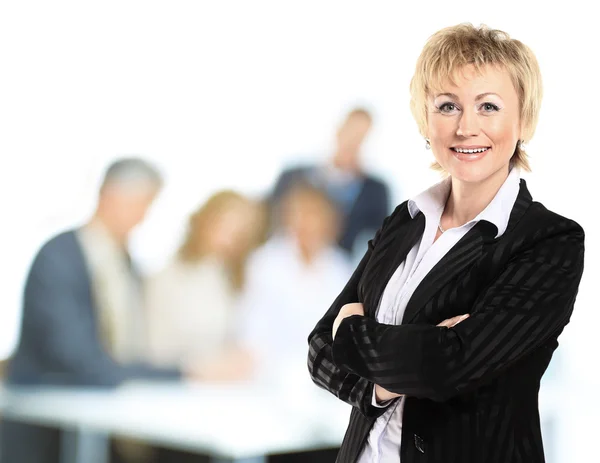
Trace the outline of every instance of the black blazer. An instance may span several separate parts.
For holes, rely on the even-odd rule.
[[[348,283],[309,336],[308,366],[314,382],[353,406],[349,425],[338,458],[339,463],[355,462],[375,420],[385,410],[371,406],[373,384],[407,396],[404,410],[401,451],[401,463],[542,463],[544,459],[538,408],[538,395],[540,380],[558,344],[557,339],[570,318],[583,269],[584,232],[577,223],[547,210],[542,204],[533,201],[522,179],[520,189],[506,232],[496,240],[497,227],[483,220],[467,233],[429,273],[414,292],[406,308],[402,325],[385,325],[375,321],[375,312],[387,282],[424,231],[425,218],[421,212],[412,220],[405,201],[384,222]],[[350,316],[341,323],[334,342],[331,335],[332,324],[343,304],[360,301],[364,304],[365,316]],[[452,329],[436,327],[442,320],[469,312],[470,317]]]
[[[361,234],[369,234],[368,238],[365,238],[364,243],[374,234],[390,211],[388,188],[381,180],[364,173],[361,188],[349,212],[342,220],[342,231],[338,239],[339,246],[347,251],[352,252],[355,245],[360,243],[354,243]],[[277,180],[271,199],[272,204],[276,204],[287,191],[294,185],[310,182],[311,177],[317,166],[308,166],[290,169],[283,172]]]

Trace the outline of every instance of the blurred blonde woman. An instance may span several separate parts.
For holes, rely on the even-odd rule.
[[[149,330],[150,352],[153,361],[160,365],[178,366],[186,370],[191,364],[198,379],[215,380],[237,379],[244,374],[245,362],[242,355],[234,349],[231,337],[231,325],[234,317],[233,310],[237,296],[244,284],[244,269],[247,256],[257,244],[261,236],[263,216],[261,207],[255,202],[233,191],[223,191],[215,194],[190,217],[187,234],[175,259],[161,272],[149,279],[147,286],[147,304],[150,323]]]

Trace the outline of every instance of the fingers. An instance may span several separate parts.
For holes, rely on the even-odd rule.
[[[362,303],[350,303],[348,304],[347,304],[342,307],[342,312],[343,310],[345,314],[364,315],[364,307]]]
[[[464,314],[459,316],[458,316],[445,320],[436,326],[441,327],[452,328],[469,317],[469,314]]]
[[[349,317],[353,315],[357,315],[364,316],[364,308],[362,303],[350,303],[344,305],[340,310],[333,324],[332,329],[332,338],[335,339],[336,334],[339,327],[343,319]]]
[[[375,384],[374,388],[375,388],[376,399],[378,403],[384,402],[401,396],[401,394],[394,393],[376,384]]]

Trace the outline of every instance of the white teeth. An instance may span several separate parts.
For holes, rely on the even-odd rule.
[[[453,150],[459,153],[466,153],[471,154],[476,153],[480,153],[488,150],[489,148],[468,149],[453,148]]]

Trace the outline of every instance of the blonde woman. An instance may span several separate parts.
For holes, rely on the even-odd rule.
[[[309,368],[314,382],[354,406],[338,462],[435,463],[542,463],[544,459],[538,408],[539,382],[558,344],[557,339],[570,318],[583,269],[584,232],[576,222],[552,212],[533,200],[519,171],[530,169],[523,144],[532,138],[537,123],[542,93],[540,71],[531,49],[501,31],[464,24],[438,31],[428,40],[418,60],[411,84],[412,110],[426,144],[436,159],[435,167],[448,174],[445,180],[399,206],[384,222],[346,286],[310,335]]]
[[[153,361],[158,364],[194,369],[200,379],[217,380],[235,379],[243,374],[244,368],[227,355],[232,347],[232,327],[235,317],[233,312],[237,297],[244,283],[244,269],[247,256],[257,244],[262,228],[263,214],[258,204],[233,191],[222,191],[210,197],[204,205],[190,217],[187,235],[175,259],[160,273],[148,280],[146,297],[150,322],[150,350]],[[224,361],[224,355],[233,362]]]

